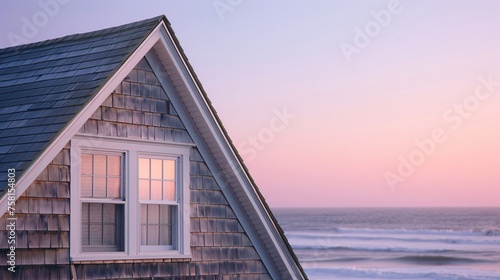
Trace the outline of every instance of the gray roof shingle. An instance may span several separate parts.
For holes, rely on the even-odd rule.
[[[6,189],[7,169],[15,168],[18,178],[68,123],[86,104],[106,81],[153,30],[165,16],[161,16],[146,20],[88,33],[77,34],[55,39],[19,46],[0,49],[0,194]]]

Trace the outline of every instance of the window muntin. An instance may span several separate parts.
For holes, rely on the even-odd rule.
[[[146,204],[141,204],[141,245],[158,246],[173,246],[173,241],[173,206],[168,205]]]
[[[147,158],[142,156],[139,160],[139,196],[141,201],[176,201],[176,159]]]
[[[80,172],[81,192],[81,239],[82,251],[87,252],[120,251],[124,250],[124,202],[122,187],[122,154],[104,154],[88,152],[84,152],[81,156],[81,174]]]
[[[176,229],[174,226],[175,216],[178,207],[177,196],[177,159],[165,157],[151,157],[141,156],[139,159],[139,201],[141,205],[141,246],[160,246],[173,247]]]
[[[124,216],[123,205],[110,204],[104,203],[82,203],[82,249],[87,252],[98,251],[123,251],[123,232]]]
[[[83,153],[81,157],[81,198],[114,198],[121,199],[121,185],[122,155],[117,155],[97,154],[91,153]]]

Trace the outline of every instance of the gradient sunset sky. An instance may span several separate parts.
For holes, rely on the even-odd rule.
[[[500,28],[500,1],[288,1],[212,0],[144,1],[50,0],[30,1],[8,0],[2,2],[0,13],[0,48],[23,42],[32,42],[110,27],[166,14],[188,58],[257,184],[272,207],[307,207],[500,206]]]

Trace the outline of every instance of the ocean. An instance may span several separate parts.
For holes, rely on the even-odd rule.
[[[273,211],[309,278],[313,280],[320,279],[402,279],[406,280],[419,279],[454,280],[500,280],[500,208],[334,208],[320,209],[278,208]]]

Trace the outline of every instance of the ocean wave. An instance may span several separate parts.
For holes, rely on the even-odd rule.
[[[367,235],[345,234],[332,234],[326,233],[322,234],[316,233],[291,233],[286,236],[293,242],[304,243],[308,241],[322,241],[345,240],[374,241],[394,241],[399,242],[420,243],[424,242],[452,244],[496,245],[500,245],[500,239],[496,238],[478,238],[478,236],[446,236],[442,235],[438,236],[416,236],[404,235],[400,236],[396,235],[387,235],[379,234]],[[486,235],[495,236],[493,232],[489,232],[484,234]]]
[[[348,246],[328,244],[321,244],[317,245],[309,244],[305,245],[297,244],[292,243],[291,246],[296,250],[328,250],[333,251],[338,250],[359,251],[382,252],[394,252],[417,253],[461,253],[463,254],[468,252],[454,250],[444,249],[437,249],[415,248],[402,247],[374,246]]]
[[[474,229],[464,230],[442,229],[407,229],[403,228],[399,229],[388,229],[366,228],[357,228],[337,227],[327,232],[332,235],[339,234],[362,234],[369,235],[373,234],[394,235],[432,235],[455,236],[500,236],[500,228],[496,228],[494,227],[490,228]],[[310,235],[312,233],[304,232],[287,232],[287,235]],[[317,234],[323,234],[321,233],[314,233],[311,235]]]
[[[480,230],[480,232],[486,236],[500,236],[500,228],[488,228]]]
[[[303,259],[303,263],[350,263],[350,264],[366,262],[368,261],[373,264],[377,262],[382,263],[393,262],[397,262],[410,264],[423,265],[439,266],[455,264],[468,264],[491,263],[495,263],[496,261],[490,259],[478,258],[471,258],[442,255],[407,255],[399,257],[391,258],[376,257],[378,258],[362,257],[344,257],[314,256],[314,258],[306,259],[308,258]]]
[[[305,264],[306,263],[353,263],[367,261],[373,261],[373,259],[372,258],[364,257],[331,257],[319,256],[315,256],[312,258],[304,258],[300,261]]]
[[[401,261],[410,263],[430,265],[445,265],[457,263],[490,263],[494,261],[475,258],[456,257],[452,256],[432,255],[409,255],[391,259],[391,260],[396,261]]]

